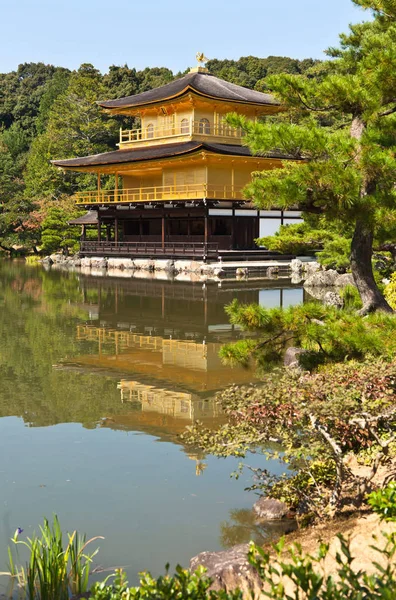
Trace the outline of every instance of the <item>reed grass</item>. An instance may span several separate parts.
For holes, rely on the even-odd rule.
[[[86,549],[91,543],[104,537],[98,536],[86,540],[86,536],[75,531],[71,534],[67,534],[68,540],[64,546],[62,533],[58,518],[55,514],[51,526],[46,518],[42,527],[40,525],[40,535],[34,535],[23,540],[19,538],[21,530],[17,529],[12,540],[13,546],[8,548],[9,564],[9,575],[13,578],[29,600],[67,600],[72,596],[82,594],[88,591],[90,568],[91,563],[99,548],[89,554]],[[28,560],[24,565],[20,564],[19,551],[20,546],[27,548],[28,552]]]

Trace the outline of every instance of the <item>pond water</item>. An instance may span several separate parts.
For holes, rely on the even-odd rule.
[[[0,262],[0,526],[0,572],[7,569],[7,545],[17,526],[24,529],[22,536],[31,534],[45,518],[56,512],[65,531],[79,530],[90,536],[104,535],[95,564],[97,568],[125,567],[131,583],[137,582],[137,573],[145,568],[159,575],[167,562],[187,566],[191,557],[204,550],[218,550],[253,538],[259,541],[273,532],[255,526],[250,512],[255,496],[243,490],[251,481],[247,472],[237,481],[229,478],[239,461],[232,459],[216,459],[184,446],[178,435],[196,419],[214,426],[225,420],[213,399],[215,392],[229,384],[253,381],[254,374],[221,366],[217,353],[222,343],[239,338],[243,333],[229,324],[223,307],[235,297],[244,302],[257,302],[266,306],[288,305],[303,302],[303,290],[286,280],[237,282],[232,280],[207,285],[136,278],[113,278],[28,267],[21,262]],[[248,462],[254,466],[262,465],[262,457],[252,455]],[[268,467],[278,473],[282,467],[273,461]]]

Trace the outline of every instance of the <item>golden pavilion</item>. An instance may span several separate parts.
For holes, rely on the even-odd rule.
[[[298,211],[258,211],[244,197],[242,191],[254,171],[281,168],[284,157],[275,151],[265,156],[253,156],[243,142],[243,132],[229,126],[225,120],[226,113],[235,112],[253,119],[277,113],[281,108],[273,96],[236,85],[213,76],[201,65],[190,70],[188,74],[164,86],[129,97],[100,102],[100,106],[110,114],[138,117],[141,121],[138,129],[120,131],[118,150],[95,155],[52,162],[63,169],[97,174],[97,190],[77,194],[77,204],[89,213],[73,222],[83,227],[81,254],[87,256],[134,256],[174,258],[178,257],[211,259],[232,257],[242,252],[258,251],[254,241],[258,236],[274,232],[280,224],[301,217]],[[104,175],[115,175],[115,188],[109,191],[100,185]],[[98,240],[87,242],[85,234],[87,225],[97,226]]]

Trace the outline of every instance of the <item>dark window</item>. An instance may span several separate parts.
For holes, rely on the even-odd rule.
[[[142,235],[161,235],[162,228],[160,219],[147,220],[143,219],[142,222]]]
[[[204,118],[202,118],[199,122],[199,133],[204,134],[210,134],[210,123],[208,119]]]
[[[190,223],[190,229],[191,235],[197,235],[203,236],[204,234],[204,221],[205,220],[202,219],[198,220],[192,220]]]
[[[124,222],[124,234],[128,236],[137,235],[139,235],[140,231],[139,230],[139,220],[128,220]]]
[[[189,119],[185,118],[184,117],[181,121],[181,133],[187,133],[187,135],[190,131],[189,123]]]
[[[153,138],[154,136],[154,125],[151,123],[147,125],[146,132],[146,137],[149,138]]]
[[[188,221],[186,220],[172,220],[168,222],[169,229],[169,233],[171,236],[176,235],[188,235]]]
[[[232,218],[216,218],[212,220],[212,235],[231,235],[232,231]]]

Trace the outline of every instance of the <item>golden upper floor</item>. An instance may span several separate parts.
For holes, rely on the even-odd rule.
[[[211,75],[204,69],[191,70],[187,75],[161,87],[128,97],[98,103],[109,113],[138,117],[141,125],[136,129],[120,131],[119,148],[124,148],[194,140],[218,141],[224,144],[241,144],[242,132],[229,127],[225,121],[226,114],[236,112],[252,119],[264,114],[274,114],[280,110],[280,106],[273,96],[230,83]]]

